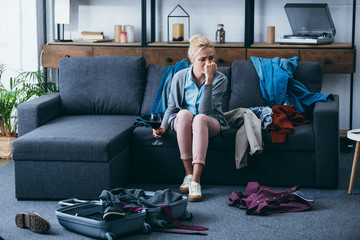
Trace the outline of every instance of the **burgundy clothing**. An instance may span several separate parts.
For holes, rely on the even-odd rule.
[[[242,209],[246,209],[246,214],[251,215],[267,215],[277,213],[284,213],[291,212],[304,211],[309,209],[313,207],[314,203],[314,198],[300,191],[298,185],[286,191],[277,191],[269,187],[259,185],[259,183],[255,182],[249,182],[247,186],[244,194],[239,191],[234,191],[229,198],[229,205],[238,207]]]
[[[286,136],[294,132],[294,125],[303,125],[310,122],[309,120],[306,120],[304,115],[296,111],[296,107],[293,105],[277,105],[272,108],[273,114],[271,115],[272,119],[272,124],[267,127],[271,131],[272,143],[286,143]]]

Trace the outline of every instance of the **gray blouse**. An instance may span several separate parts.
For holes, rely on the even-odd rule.
[[[221,72],[217,71],[214,76],[213,83],[204,85],[203,93],[202,94],[199,105],[199,114],[204,114],[215,118],[220,122],[221,132],[229,128],[229,126],[226,120],[222,111],[222,97],[226,89],[228,81],[227,77],[223,74]],[[173,131],[173,121],[180,110],[186,109],[184,101],[184,90],[185,88],[186,74],[189,69],[191,72],[191,66],[190,68],[184,69],[180,71],[175,74],[172,80],[169,98],[168,105],[163,118],[161,126],[167,129],[170,127]]]

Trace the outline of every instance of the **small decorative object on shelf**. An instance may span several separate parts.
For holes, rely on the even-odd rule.
[[[126,27],[124,24],[123,31],[121,31],[120,38],[120,43],[127,43],[127,34]]]
[[[170,13],[167,18],[168,39],[168,43],[188,43],[188,40],[190,36],[190,17],[188,13],[179,5],[177,5]],[[170,28],[171,25],[171,30]]]
[[[224,25],[222,24],[218,24],[217,27],[218,28],[216,32],[216,43],[220,44],[225,43],[225,34]]]
[[[173,41],[183,41],[184,39],[184,24],[181,23],[177,23],[172,25],[173,37]]]
[[[126,25],[125,28],[126,26],[127,38],[127,42],[129,43],[134,42],[134,26],[132,25]]]
[[[120,38],[122,30],[122,25],[115,25],[114,28],[114,41],[116,42],[120,42]]]
[[[267,29],[267,43],[270,44],[274,44],[275,42],[275,26],[268,26]]]

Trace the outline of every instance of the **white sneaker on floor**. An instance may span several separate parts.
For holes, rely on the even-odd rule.
[[[197,201],[201,201],[202,199],[201,189],[201,185],[199,183],[192,181],[191,182],[189,188],[189,190],[188,201],[193,202]]]
[[[190,174],[186,176],[185,177],[181,186],[180,187],[179,192],[185,194],[189,192],[189,188],[192,178],[192,176],[194,175]]]

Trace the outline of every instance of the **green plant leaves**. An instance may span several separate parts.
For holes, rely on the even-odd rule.
[[[50,92],[57,92],[58,88],[57,84],[53,83],[48,83],[46,77],[45,72],[41,71],[27,72],[21,72],[15,77],[9,77],[9,88],[5,87],[2,81],[2,77],[5,70],[4,64],[0,64],[0,136],[17,136],[17,114],[16,109],[18,105],[31,99]]]

